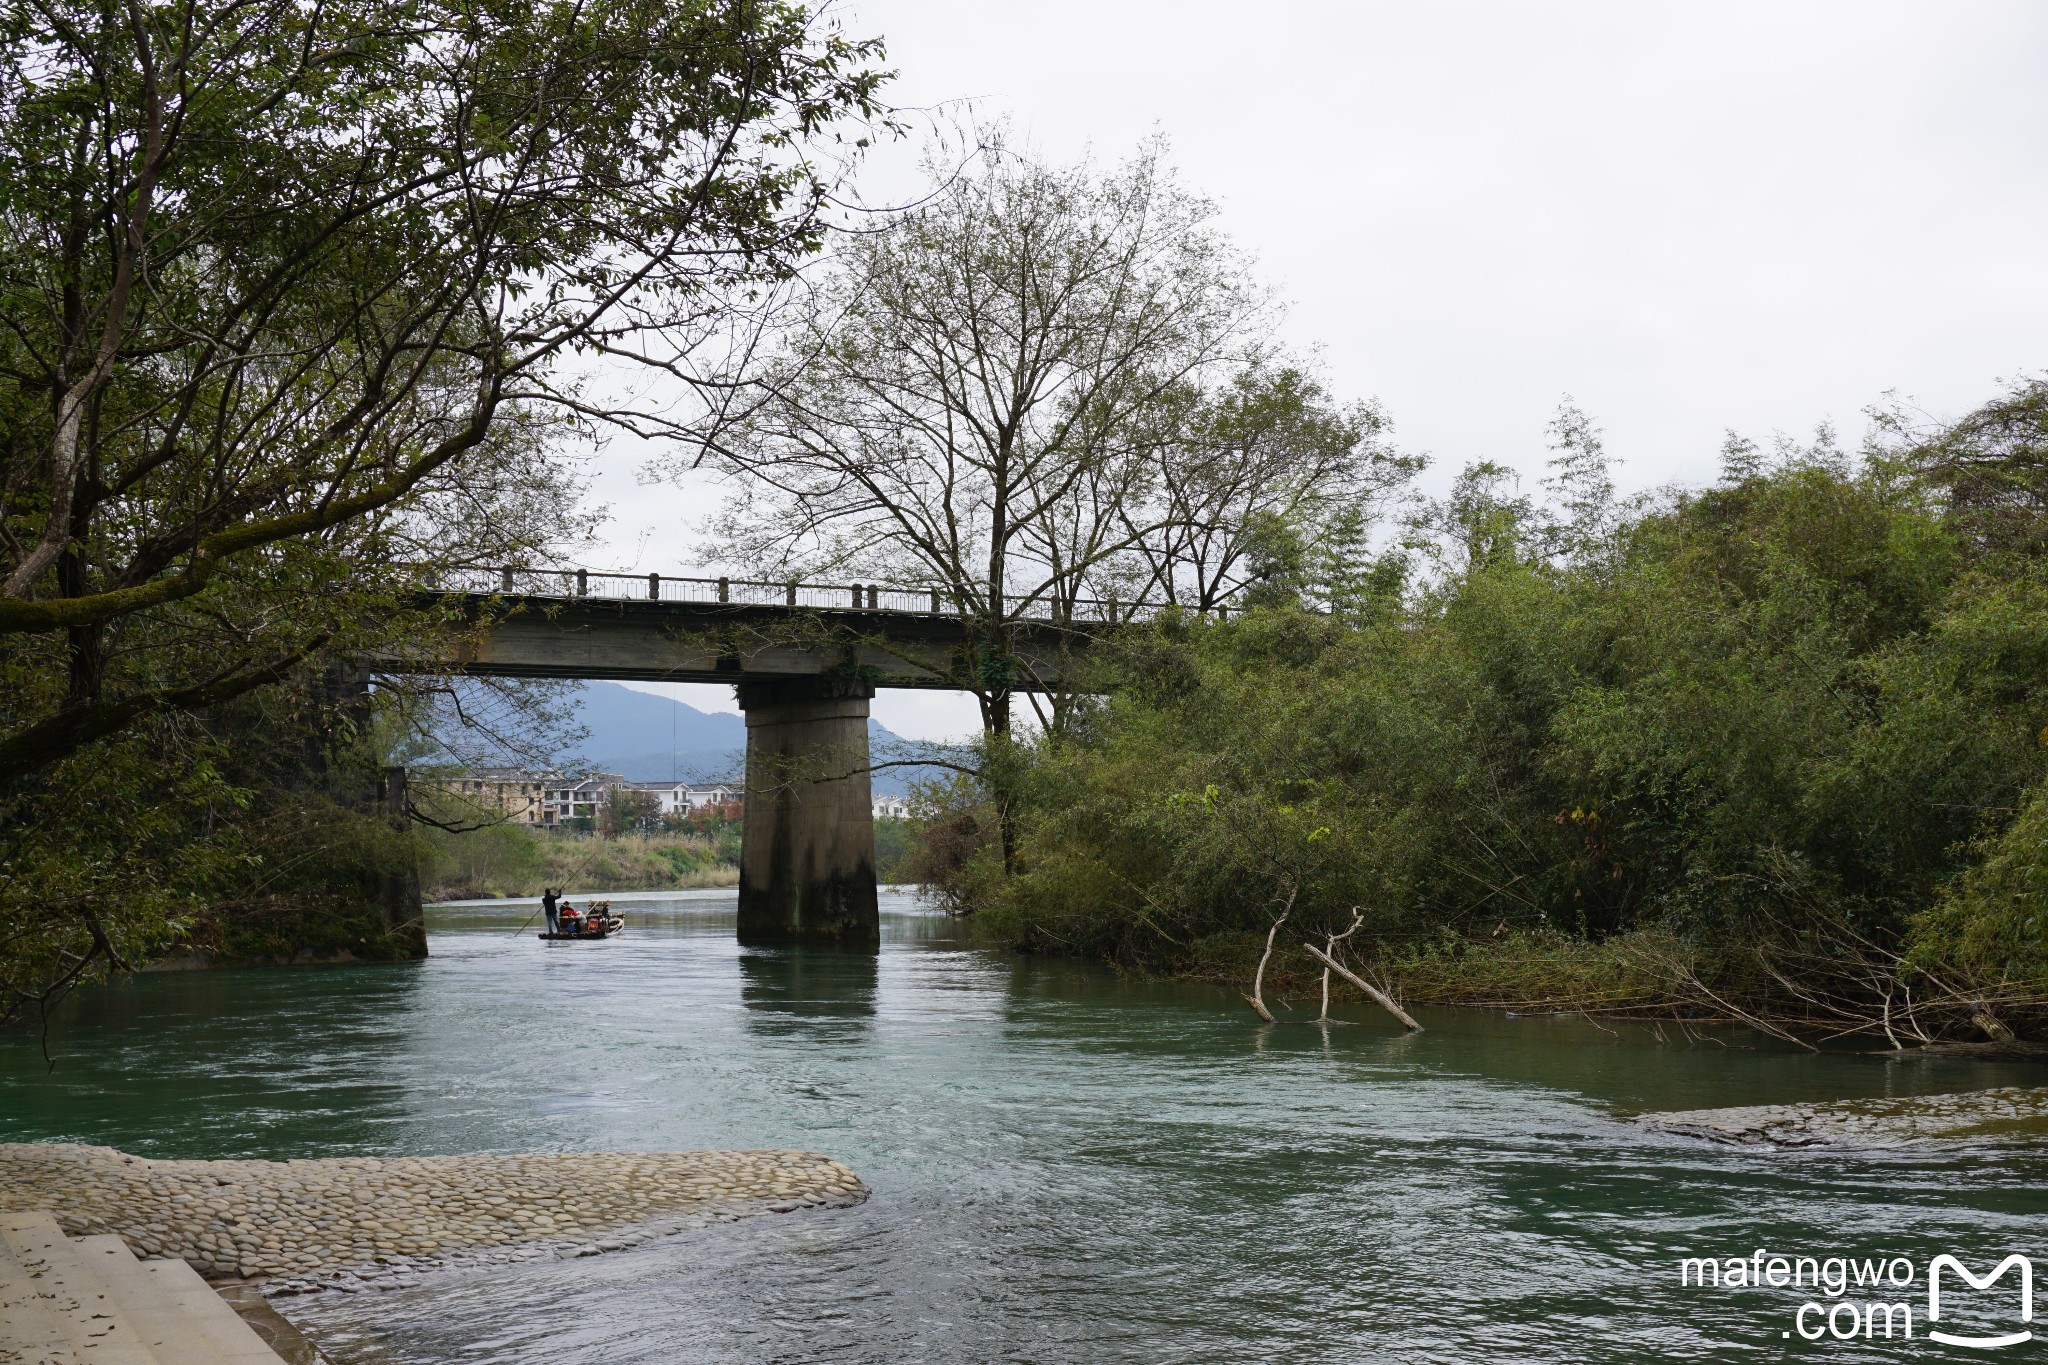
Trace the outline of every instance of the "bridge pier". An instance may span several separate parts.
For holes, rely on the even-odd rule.
[[[748,727],[737,932],[741,943],[816,942],[874,947],[879,939],[868,736],[869,703],[875,689],[866,683],[827,676],[739,682],[738,699]]]

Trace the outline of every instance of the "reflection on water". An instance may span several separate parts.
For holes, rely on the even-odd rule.
[[[862,1035],[877,1012],[878,954],[858,949],[748,946],[738,951],[740,998],[749,1011],[745,1021],[750,1030],[762,1036],[806,1036],[818,1041],[850,1042]]]
[[[1334,1025],[1257,1026],[1232,994],[1203,986],[1132,982],[1083,964],[1013,960],[962,950],[945,923],[892,896],[880,954],[736,946],[729,890],[614,899],[631,928],[606,943],[542,945],[520,928],[531,903],[468,904],[432,911],[434,957],[394,967],[207,973],[145,979],[80,1000],[51,1029],[58,1069],[47,1075],[32,1038],[0,1041],[0,1139],[79,1139],[167,1157],[797,1145],[851,1162],[876,1192],[862,1208],[756,1221],[595,1259],[436,1278],[414,1292],[290,1301],[286,1307],[342,1360],[570,1362],[1371,1360],[1552,1361],[1771,1357],[1797,1301],[1788,1290],[1710,1293],[1677,1287],[1677,1257],[1781,1249],[1809,1255],[2044,1252],[2047,1162],[2023,1147],[1860,1153],[1736,1151],[1637,1132],[1621,1116],[1644,1109],[1929,1092],[2039,1080],[2032,1068],[1786,1052],[1749,1038],[1460,1011],[1425,1013],[1429,1032],[1411,1038],[1366,1011]],[[1828,1343],[1829,1360],[1897,1359],[1888,1349]]]

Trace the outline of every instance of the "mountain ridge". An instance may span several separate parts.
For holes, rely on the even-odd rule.
[[[703,711],[670,697],[639,691],[614,682],[592,681],[581,684],[576,701],[578,718],[590,733],[573,751],[574,757],[598,769],[635,781],[689,780],[705,781],[737,779],[743,774],[746,734],[744,718],[730,713]],[[941,770],[920,767],[879,770],[870,776],[876,794],[903,795],[912,782],[939,775]],[[874,720],[869,721],[870,750],[879,756],[910,744]]]

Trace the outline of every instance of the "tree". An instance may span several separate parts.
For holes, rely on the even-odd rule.
[[[1475,462],[1460,473],[1447,497],[1427,508],[1421,526],[1440,538],[1435,550],[1449,555],[1451,570],[1466,576],[1519,561],[1527,552],[1530,533],[1539,513],[1530,499],[1517,493],[1518,476],[1507,466],[1490,460]]]
[[[1306,806],[1274,797],[1272,792],[1255,788],[1227,794],[1213,782],[1199,792],[1175,792],[1165,799],[1181,836],[1192,844],[1210,844],[1190,860],[1229,867],[1242,879],[1245,898],[1257,905],[1268,923],[1246,1002],[1268,1024],[1276,1021],[1264,998],[1264,983],[1282,931],[1302,906],[1303,897],[1331,861],[1331,826],[1319,822],[1322,812],[1313,799]],[[1338,931],[1330,927],[1323,936],[1333,939]]]
[[[1333,614],[1357,616],[1399,608],[1413,565],[1408,550],[1399,546],[1376,551],[1372,543],[1373,524],[1362,507],[1355,505],[1341,507],[1324,525],[1307,555],[1308,590],[1313,599]]]
[[[660,803],[652,793],[635,789],[619,787],[611,790],[601,812],[599,831],[606,839],[615,839],[625,834],[653,832],[661,823]]]
[[[421,643],[442,622],[413,592],[439,565],[516,562],[579,531],[565,440],[663,421],[674,394],[623,404],[582,381],[591,357],[638,364],[685,384],[696,345],[744,331],[747,294],[777,288],[818,245],[830,170],[816,159],[848,123],[876,113],[877,55],[801,5],[740,0],[615,0],[484,9],[464,1],[23,0],[0,26],[0,744],[0,885],[43,908],[25,932],[0,936],[0,1016],[109,964],[139,961],[264,855],[245,838],[260,786],[222,707],[310,673],[309,706],[256,734],[308,762],[372,763],[359,691],[318,686],[322,661]]]
[[[1616,493],[1601,431],[1567,394],[1547,427],[1550,448],[1554,453],[1549,465],[1552,472],[1544,481],[1560,514],[1550,534],[1554,551],[1568,561],[1582,561],[1594,555],[1611,535],[1616,517]]]
[[[1127,521],[1129,508],[1155,507],[1153,434],[1161,405],[1218,370],[1248,362],[1269,307],[1237,254],[1213,227],[1214,206],[1174,183],[1157,140],[1114,169],[1049,167],[1017,152],[995,131],[927,203],[846,244],[790,326],[776,360],[698,435],[708,458],[742,479],[721,523],[721,555],[762,572],[860,575],[936,592],[966,619],[974,647],[956,683],[977,696],[988,735],[1007,735],[1020,666],[1011,638],[1026,618],[1066,619],[1085,584],[1159,526],[1155,515]]]
[[[1125,578],[1133,595],[1209,612],[1227,604],[1250,586],[1272,583],[1271,561],[1278,540],[1291,540],[1305,556],[1333,530],[1361,541],[1387,501],[1425,465],[1421,457],[1398,454],[1383,442],[1388,423],[1377,407],[1368,403],[1338,404],[1317,375],[1298,365],[1263,356],[1258,363],[1230,374],[1211,394],[1184,393],[1162,406],[1152,498],[1119,507],[1119,520],[1131,533]]]
[[[563,425],[660,422],[659,407],[611,405],[578,383],[572,355],[623,357],[685,380],[692,345],[730,327],[734,294],[782,280],[819,244],[824,176],[804,150],[849,117],[875,112],[874,44],[850,41],[800,5],[733,0],[553,0],[511,12],[454,0],[345,0],[339,4],[29,0],[0,35],[0,309],[0,643],[10,686],[0,725],[0,782],[18,781],[153,714],[198,711],[284,675],[321,646],[350,642],[412,582],[402,563],[489,553],[456,530],[480,504],[509,502],[552,477],[543,457]]]
[[[2003,393],[1950,424],[1928,423],[1893,403],[1875,413],[1886,444],[1880,451],[1880,468],[1909,477],[1936,493],[1951,522],[1975,544],[1992,553],[2021,557],[2038,557],[2048,545],[2048,376],[2012,381]]]

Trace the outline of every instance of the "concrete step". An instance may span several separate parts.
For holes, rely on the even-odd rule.
[[[79,1247],[68,1239],[49,1213],[13,1213],[0,1215],[0,1242],[5,1242],[23,1271],[38,1284],[38,1296],[68,1340],[74,1360],[91,1365],[162,1365],[141,1339],[133,1320],[122,1315],[107,1289],[87,1263]]]
[[[75,1365],[81,1358],[73,1348],[55,1312],[56,1289],[43,1283],[42,1275],[28,1271],[5,1240],[0,1238],[0,1361],[8,1365]]]
[[[137,1325],[141,1338],[162,1365],[280,1365],[280,1358],[194,1270],[180,1259],[137,1260],[119,1236],[101,1235],[77,1240],[82,1255],[108,1289],[122,1318]]]
[[[283,1365],[282,1358],[191,1268],[179,1260],[138,1261],[119,1238],[108,1234],[71,1240],[48,1213],[0,1213],[0,1365]]]

